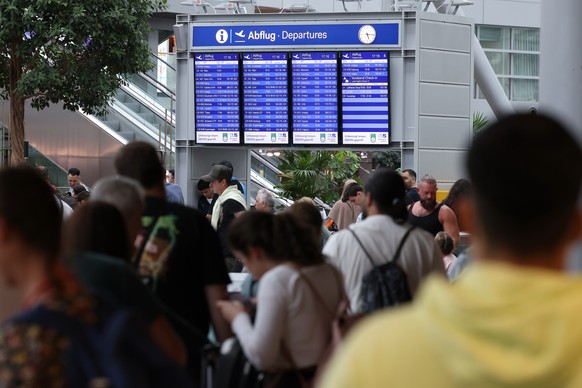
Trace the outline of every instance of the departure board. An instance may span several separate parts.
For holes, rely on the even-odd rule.
[[[244,144],[289,144],[288,127],[289,118],[288,107],[288,84],[287,53],[242,53],[243,84],[243,118]]]
[[[239,57],[237,53],[215,53],[211,54],[194,54],[195,113],[196,142],[208,144],[240,144],[240,116],[239,93]]]
[[[338,95],[337,52],[295,52],[291,53],[292,87],[291,91],[292,97],[292,127],[294,144],[338,144]]]
[[[367,52],[341,52],[342,125],[343,133],[342,141],[344,145],[379,145],[388,144],[389,140],[389,52]]]

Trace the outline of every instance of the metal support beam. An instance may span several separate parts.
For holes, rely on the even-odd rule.
[[[540,111],[555,115],[576,132],[574,133],[582,143],[582,110],[580,106],[582,99],[582,50],[580,50],[580,42],[582,38],[582,25],[579,18],[582,13],[582,2],[578,0],[542,0],[541,9],[540,78]]]

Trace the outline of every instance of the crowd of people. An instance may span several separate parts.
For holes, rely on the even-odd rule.
[[[554,166],[576,166],[582,164],[582,150],[561,123],[545,116],[516,115],[499,120],[474,137],[466,159],[468,178],[457,181],[442,202],[436,201],[437,179],[427,174],[418,179],[414,170],[377,169],[363,185],[355,181],[346,182],[341,198],[333,207],[326,223],[311,199],[305,198],[277,213],[274,194],[264,189],[255,194],[253,212],[247,208],[246,187],[234,177],[234,167],[227,161],[217,162],[196,184],[201,196],[196,208],[186,206],[173,172],[164,168],[154,147],[144,142],[130,142],[117,153],[114,164],[117,175],[102,178],[90,188],[81,181],[79,169],[68,170],[70,189],[61,196],[50,183],[46,168],[22,166],[0,169],[0,281],[24,294],[22,311],[0,325],[0,386],[194,387],[213,376],[234,373],[232,369],[201,369],[202,350],[211,342],[227,343],[235,337],[246,360],[259,372],[255,378],[264,387],[425,387],[473,386],[484,387],[578,386],[582,378],[577,366],[582,355],[577,339],[577,309],[582,306],[582,279],[564,274],[569,253],[582,234],[582,218],[578,206],[582,175],[575,167],[557,190]],[[370,311],[370,283],[405,288],[405,298]],[[338,317],[351,316],[358,319],[340,347],[332,347]],[[242,294],[228,295],[229,272],[249,272]],[[460,247],[460,231],[471,233],[471,248]],[[522,182],[535,182],[536,193],[523,196]],[[76,198],[75,208],[67,211],[65,196]],[[502,173],[510,166],[512,174]]]

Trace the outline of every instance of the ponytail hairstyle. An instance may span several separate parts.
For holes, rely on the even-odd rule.
[[[405,223],[407,216],[407,212],[405,196],[405,189],[403,180],[400,174],[389,168],[380,168],[373,173],[365,184],[365,192],[370,195],[380,213],[390,216],[398,223]]]

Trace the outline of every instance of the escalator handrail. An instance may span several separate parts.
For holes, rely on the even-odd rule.
[[[256,158],[262,163],[269,167],[270,169],[278,174],[281,174],[282,172],[280,169],[257,152],[256,151],[252,151],[251,155]]]
[[[155,53],[151,53],[152,56],[163,63],[172,70],[175,71],[177,71],[176,70],[173,66],[157,55]]]
[[[140,72],[135,74],[139,76],[142,78],[151,85],[159,89],[163,89],[162,92],[167,96],[175,100],[175,92],[170,89],[165,85],[157,80],[146,73],[144,73]]]
[[[170,123],[170,116],[165,117],[164,112],[169,110],[163,106],[153,99],[139,94],[135,91],[129,86],[124,85],[120,88],[137,102],[156,115],[159,119],[165,120],[175,128],[176,125],[175,120],[175,115],[171,115],[172,117]]]

